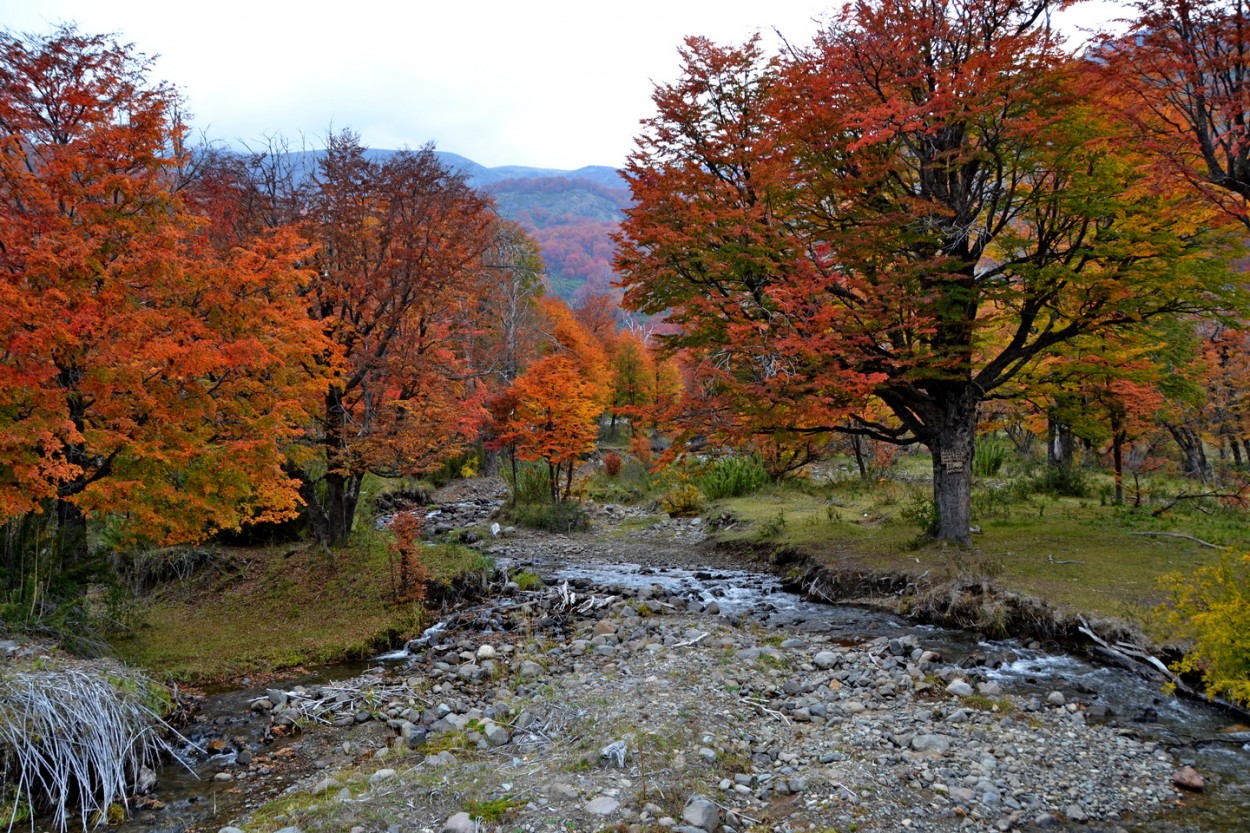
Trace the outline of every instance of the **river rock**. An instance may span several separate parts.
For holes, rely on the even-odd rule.
[[[1088,821],[1088,816],[1085,810],[1078,804],[1071,804],[1066,809],[1065,814],[1070,822],[1084,823]]]
[[[477,649],[476,656],[478,660],[487,660],[494,659],[498,656],[498,652],[492,645],[484,644]]]
[[[913,737],[910,744],[912,749],[918,752],[942,755],[949,751],[951,747],[951,739],[935,734],[920,734]]]
[[[311,791],[313,795],[320,795],[330,791],[340,789],[343,785],[338,780],[331,778],[325,778],[314,786]]]
[[[971,696],[974,692],[972,686],[962,679],[956,679],[949,684],[945,689],[948,694],[961,697]]]
[[[1066,703],[1066,699],[1063,693],[1058,691],[1052,691],[1047,696],[1047,703],[1054,706],[1064,706]]]
[[[519,671],[521,678],[533,678],[541,676],[544,672],[543,666],[532,660],[524,660],[520,666]]]
[[[820,651],[813,658],[813,664],[819,669],[825,670],[835,667],[841,659],[837,653],[830,651]]]
[[[491,746],[497,747],[505,745],[511,740],[511,736],[505,727],[495,723],[490,723],[485,728],[483,733]]]
[[[620,802],[614,798],[607,796],[599,796],[583,805],[585,810],[593,815],[606,816],[613,814],[620,808]]]
[[[397,774],[396,770],[388,768],[376,770],[369,778],[369,782],[370,786],[374,786],[388,780],[394,778]]]
[[[1202,791],[1206,788],[1204,780],[1198,772],[1191,766],[1184,766],[1174,772],[1172,779],[1172,783],[1176,786],[1186,790],[1195,791]]]
[[[447,819],[442,828],[442,833],[477,833],[478,825],[467,812],[459,812]]]
[[[690,825],[704,831],[712,833],[720,826],[720,810],[717,805],[704,796],[696,794],[690,797],[682,814],[682,819]]]

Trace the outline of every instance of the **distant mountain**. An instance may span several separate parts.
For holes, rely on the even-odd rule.
[[[490,194],[496,201],[501,215],[521,225],[539,244],[547,268],[551,290],[567,300],[576,301],[588,293],[620,294],[611,286],[614,249],[610,235],[616,232],[630,202],[629,191],[618,169],[604,166],[588,166],[573,171],[517,166],[488,168],[456,154],[438,151],[437,155],[447,166],[462,173],[471,184]]]
[[[551,290],[567,300],[578,301],[588,293],[600,292],[620,295],[611,285],[614,248],[611,237],[617,230],[631,199],[628,188],[618,169],[605,166],[585,166],[574,171],[513,165],[489,168],[455,153],[434,151],[442,164],[464,176],[469,184],[494,198],[502,216],[522,226],[539,243],[547,268]],[[313,172],[323,151],[307,150],[288,153],[297,179],[303,179]],[[397,151],[369,148],[364,156],[371,161],[383,162]]]

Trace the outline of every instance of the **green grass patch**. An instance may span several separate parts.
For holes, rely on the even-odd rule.
[[[369,529],[354,536],[350,545],[330,553],[314,545],[224,549],[211,568],[160,589],[145,605],[142,626],[114,640],[113,647],[121,658],[159,676],[181,681],[204,682],[266,672],[299,665],[365,657],[421,629],[426,612],[418,605],[393,603],[394,567],[387,553],[384,534]],[[458,576],[490,565],[478,551],[446,543],[420,550],[432,581],[450,583]]]
[[[1183,538],[1152,534],[1187,535],[1235,551],[1250,551],[1250,515],[1209,501],[1203,505],[1179,504],[1156,517],[1152,512],[1187,485],[1182,481],[1155,479],[1143,493],[1142,507],[1116,506],[1106,499],[1110,479],[1097,471],[1082,472],[1089,497],[1069,497],[1034,491],[1035,472],[1017,476],[1013,481],[977,483],[973,504],[974,521],[981,529],[967,549],[921,541],[915,508],[932,495],[929,482],[915,476],[921,468],[914,455],[904,455],[889,477],[869,484],[851,476],[824,482],[795,482],[769,487],[749,496],[718,501],[708,512],[726,511],[746,522],[718,534],[722,541],[766,541],[770,547],[793,549],[835,570],[911,574],[932,581],[987,578],[1000,589],[1040,597],[1062,612],[1124,620],[1146,628],[1155,638],[1168,639],[1176,634],[1162,630],[1153,610],[1165,597],[1159,578],[1170,573],[1187,573],[1218,561],[1219,551]]]

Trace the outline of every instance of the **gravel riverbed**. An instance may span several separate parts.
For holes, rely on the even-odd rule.
[[[287,790],[288,800],[238,824],[244,830],[470,831],[673,830],[679,833],[761,831],[1118,829],[1136,819],[1183,804],[1187,794],[1172,783],[1179,764],[1159,744],[1094,717],[1106,715],[1095,696],[1057,689],[1041,699],[1004,692],[984,667],[951,665],[914,635],[850,644],[813,633],[760,626],[652,585],[619,596],[574,587],[514,595],[510,604],[482,613],[474,626],[434,633],[406,664],[347,684],[308,689],[254,703],[282,727],[324,721],[339,733],[316,769]],[[249,766],[232,763],[221,775],[247,780]],[[334,766],[333,751],[352,758],[350,766]]]

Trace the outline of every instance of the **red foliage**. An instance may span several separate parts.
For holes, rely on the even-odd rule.
[[[394,560],[398,561],[399,573],[395,593],[396,600],[403,602],[420,602],[424,600],[428,581],[428,572],[420,557],[421,542],[419,538],[421,525],[420,519],[414,512],[401,512],[394,516],[389,527],[394,539],[388,543],[388,550]]]

